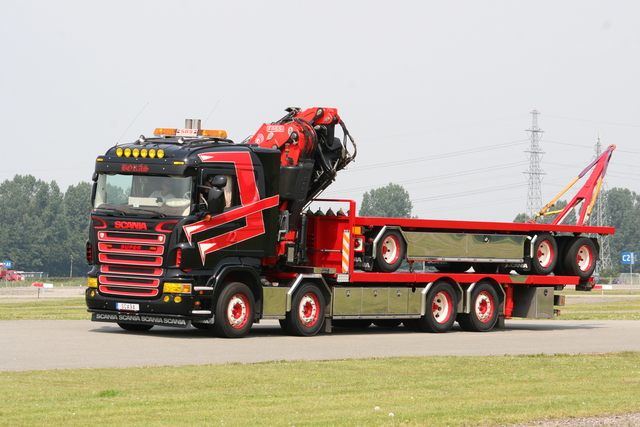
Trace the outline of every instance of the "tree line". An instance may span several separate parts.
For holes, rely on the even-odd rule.
[[[16,175],[13,180],[6,180],[0,184],[0,261],[11,260],[15,270],[34,272],[46,272],[51,276],[69,276],[73,270],[73,276],[84,276],[88,270],[85,257],[85,244],[88,234],[91,185],[85,182],[70,186],[63,193],[55,181],[48,183],[29,175],[24,176]]]
[[[69,276],[73,267],[73,276],[83,276],[87,270],[85,258],[85,243],[88,236],[91,184],[84,182],[70,186],[63,193],[55,181],[48,183],[29,175],[16,175],[13,180],[6,180],[0,184],[0,261],[11,260],[15,270],[48,272],[50,276]],[[621,264],[621,252],[640,252],[640,195],[625,188],[614,188],[601,195],[606,201],[607,225],[616,228],[616,234],[609,237],[610,254],[613,268],[602,272],[602,276],[616,276],[620,273],[629,271],[629,266]],[[387,186],[372,190],[364,194],[359,215],[364,216],[411,218],[412,205],[409,194],[401,185],[391,183]],[[523,222],[529,219],[525,214],[519,214],[513,222]],[[567,202],[559,201],[555,209],[563,208]],[[552,218],[545,217],[542,221],[549,222]]]

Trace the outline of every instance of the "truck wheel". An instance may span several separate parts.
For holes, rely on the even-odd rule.
[[[556,239],[557,246],[558,252],[558,260],[554,268],[553,273],[557,276],[566,275],[564,268],[564,260],[566,253],[567,243],[573,238],[567,237],[561,237]]]
[[[567,248],[564,259],[564,271],[566,275],[578,276],[582,278],[587,278],[591,276],[595,270],[597,258],[597,250],[595,245],[591,239],[584,237],[575,237],[568,242],[566,248]]]
[[[498,319],[498,296],[496,290],[488,282],[480,281],[473,290],[471,296],[471,313],[459,313],[456,320],[464,331],[482,332],[490,331],[495,325]]]
[[[418,319],[414,319],[414,327],[419,331],[423,332],[440,333],[447,332],[456,320],[457,308],[457,296],[452,286],[448,283],[444,281],[436,281],[427,294],[426,299],[427,310],[426,314]]]
[[[385,232],[378,245],[376,250],[374,267],[376,271],[389,272],[394,272],[399,268],[406,254],[406,246],[400,233],[396,230],[390,230]]]
[[[254,308],[254,298],[250,289],[244,283],[234,282],[225,286],[220,295],[216,304],[215,321],[212,328],[214,333],[218,336],[224,338],[239,338],[247,335],[253,324]]]
[[[322,326],[324,321],[325,303],[324,298],[319,288],[315,285],[311,283],[306,283],[296,290],[292,300],[292,307],[291,311],[287,313],[286,318],[280,322],[282,328],[289,334],[299,336],[312,336],[318,333]]]
[[[118,326],[123,329],[129,331],[143,332],[152,329],[154,325],[140,324],[125,323],[117,322]]]
[[[557,257],[558,251],[557,244],[555,239],[550,233],[540,233],[537,237],[531,256],[531,269],[533,274],[540,275],[548,275],[553,271],[556,265],[558,256]]]

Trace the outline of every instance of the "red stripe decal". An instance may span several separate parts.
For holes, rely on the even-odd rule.
[[[207,254],[263,234],[265,230],[262,211],[277,206],[279,202],[279,196],[274,196],[261,200],[255,179],[253,164],[250,153],[242,152],[232,152],[230,153],[205,153],[198,155],[203,162],[216,162],[233,163],[237,175],[241,201],[241,206],[216,216],[208,221],[204,220],[182,227],[190,244],[192,241],[192,237],[196,234],[242,218],[246,218],[247,225],[219,236],[199,242],[198,246],[203,264]]]

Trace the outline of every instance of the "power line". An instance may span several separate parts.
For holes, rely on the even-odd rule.
[[[492,192],[499,190],[511,189],[515,188],[524,187],[525,184],[519,183],[521,184],[509,184],[501,186],[497,186],[480,190],[475,189],[462,192],[446,194],[447,195],[434,196],[412,200],[412,202],[417,203],[422,203],[422,202],[439,200],[448,199],[466,196],[470,196],[479,194],[483,193]]]
[[[446,153],[438,155],[421,157],[409,160],[405,159],[392,162],[387,162],[371,165],[360,167],[356,166],[352,168],[343,170],[343,173],[350,172],[356,172],[376,168],[376,169],[394,166],[401,164],[403,165],[413,163],[437,160],[445,158],[469,154],[474,154],[480,152],[493,150],[520,144],[527,140],[518,140],[506,143],[497,144],[490,146],[454,152]]]
[[[572,118],[558,116],[548,115],[543,115],[546,117],[561,119],[566,120],[581,121],[586,122],[603,124],[619,126],[634,127],[640,127],[640,125],[624,123],[609,122],[603,121],[592,120],[588,119]]]
[[[371,138],[368,138],[368,141],[378,141],[390,139],[397,140],[398,138],[414,136],[428,133],[447,132],[445,131],[464,129],[490,124],[508,121],[519,120],[523,117],[521,116],[514,116],[505,118],[489,120],[478,122],[459,125],[448,126],[411,132],[399,133]]]
[[[511,168],[512,168],[521,166],[527,162],[519,162],[510,164],[494,166],[459,172],[454,172],[447,174],[442,174],[435,176],[399,181],[394,181],[395,184],[404,185],[409,185],[419,183],[436,181],[446,179],[453,177],[460,177],[470,175],[476,175],[479,173]],[[352,193],[386,185],[386,183],[378,185],[371,184],[361,187],[353,187],[348,189],[347,193]],[[518,175],[519,174],[513,174],[487,177],[478,179],[477,177],[474,177],[473,182],[484,181],[504,177],[510,177]],[[447,185],[452,185],[457,184],[454,182],[447,181]],[[328,190],[325,194],[330,195],[332,190]],[[413,187],[416,189],[425,188],[423,187]],[[339,193],[345,194],[344,190]]]

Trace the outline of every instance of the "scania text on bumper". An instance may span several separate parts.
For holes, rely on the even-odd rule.
[[[105,313],[93,312],[91,320],[93,321],[126,323],[165,326],[186,328],[191,325],[191,320],[180,318],[153,315],[149,315],[129,313]]]

